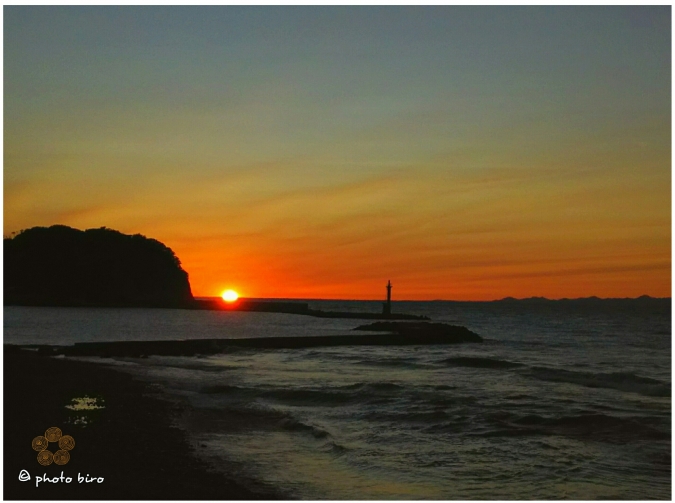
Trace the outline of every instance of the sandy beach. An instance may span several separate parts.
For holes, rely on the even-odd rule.
[[[4,361],[4,440],[4,499],[12,500],[87,499],[105,500],[118,499],[159,499],[182,500],[205,499],[274,499],[274,495],[261,488],[250,490],[226,477],[224,466],[217,470],[197,458],[183,431],[173,425],[185,410],[181,405],[161,398],[155,390],[125,374],[93,363],[51,358],[5,346]],[[31,448],[31,441],[51,427],[57,427],[76,440],[68,464],[41,466],[37,460],[37,452]],[[104,408],[78,412],[65,407],[76,403],[71,399],[85,396],[98,397],[96,405]],[[31,480],[18,480],[23,469],[29,474]],[[50,443],[48,450],[55,451],[59,446]],[[37,477],[42,477],[43,481],[36,484]]]

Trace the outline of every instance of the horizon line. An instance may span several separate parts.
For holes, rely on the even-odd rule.
[[[390,302],[449,302],[468,303],[514,301],[548,301],[552,302],[565,301],[594,300],[638,300],[642,299],[659,300],[672,300],[672,296],[664,297],[654,297],[646,294],[635,297],[602,297],[594,296],[569,298],[563,297],[554,299],[540,296],[517,298],[509,296],[497,299],[485,300],[466,300],[444,299],[428,299],[424,300],[414,299],[405,299],[393,300]],[[344,301],[355,302],[386,302],[386,299],[359,299],[329,298],[291,297],[242,297],[237,300],[286,300],[309,301],[335,301],[340,302]],[[213,296],[201,296],[195,295],[194,299],[220,299],[221,297],[217,295]]]

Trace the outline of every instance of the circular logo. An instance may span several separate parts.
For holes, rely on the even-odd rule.
[[[59,450],[54,453],[53,458],[54,463],[58,465],[63,465],[67,464],[70,459],[70,455],[68,451],[64,450]]]
[[[68,451],[73,449],[75,445],[75,441],[73,437],[69,435],[64,435],[59,439],[58,443],[60,448],[64,450]]]
[[[45,436],[49,442],[56,442],[61,438],[62,434],[61,430],[57,427],[52,427],[48,429],[47,429],[45,433]]]
[[[61,429],[57,427],[52,427],[47,429],[44,436],[35,437],[32,441],[32,448],[38,452],[37,460],[40,465],[47,466],[53,463],[60,465],[64,465],[68,463],[70,459],[70,455],[69,451],[75,447],[75,441],[73,437],[69,435],[63,435]],[[59,449],[54,453],[47,450],[50,442],[58,443]]]
[[[53,463],[53,453],[47,450],[42,450],[44,451],[39,452],[37,458],[38,461],[40,465],[47,466]]]
[[[33,439],[32,444],[32,448],[36,451],[42,451],[48,448],[48,441],[46,437],[42,436],[38,436]]]

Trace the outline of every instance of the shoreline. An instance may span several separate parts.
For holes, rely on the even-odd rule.
[[[185,431],[177,427],[186,406],[161,397],[156,389],[121,371],[93,363],[50,357],[4,345],[4,499],[19,500],[103,500],[126,499],[149,500],[223,500],[280,499],[270,488],[250,489],[226,476],[226,467],[215,468],[198,456]],[[36,453],[31,447],[31,441],[53,425],[75,439],[76,445],[67,464],[42,466],[37,462]],[[75,411],[66,408],[75,397],[97,397],[102,409]],[[36,488],[35,481],[37,476],[59,477],[63,471],[63,476],[74,478],[73,482],[40,483]],[[78,483],[78,475],[104,478],[102,482]],[[20,470],[27,470],[32,480],[19,482]],[[49,450],[55,451],[56,444],[51,444]]]

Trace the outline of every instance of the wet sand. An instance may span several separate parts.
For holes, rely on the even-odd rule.
[[[217,470],[195,456],[195,450],[200,446],[191,446],[182,430],[173,425],[185,410],[183,405],[165,400],[150,386],[124,373],[92,363],[50,357],[5,346],[4,361],[4,500],[148,499],[177,500],[214,499],[236,500],[257,499],[279,499],[269,488],[255,487],[247,488],[226,476],[226,467],[219,466]],[[71,435],[76,441],[69,462],[64,465],[41,466],[31,445],[32,440],[54,426],[59,427],[65,435]],[[75,397],[96,397],[105,408],[77,412],[66,408]],[[57,482],[42,482],[36,488],[36,476],[58,477],[63,473],[64,479]],[[25,469],[31,476],[29,481],[21,482],[18,475]],[[55,452],[59,448],[51,442],[48,450]],[[86,482],[91,478],[103,478],[102,482]],[[67,484],[65,477],[72,477],[72,481]],[[78,483],[78,476],[85,479]]]

